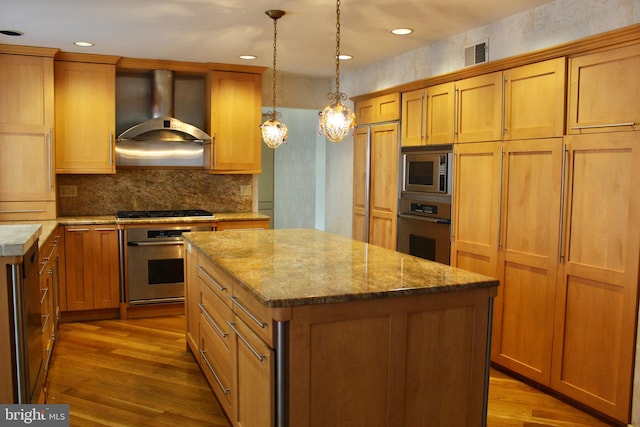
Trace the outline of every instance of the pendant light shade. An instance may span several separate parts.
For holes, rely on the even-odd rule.
[[[341,101],[346,101],[347,95],[339,91],[339,75],[340,53],[340,0],[336,1],[336,15],[337,19],[336,28],[336,52],[335,56],[336,66],[336,89],[335,93],[329,93],[328,96],[331,102],[320,114],[320,127],[322,132],[329,141],[336,143],[341,141],[355,125],[355,114]]]
[[[280,114],[276,112],[276,82],[277,74],[276,69],[277,47],[277,20],[286,14],[281,10],[269,10],[264,13],[273,19],[274,28],[273,51],[273,73],[272,96],[272,110],[266,114],[269,118],[260,126],[261,130],[262,138],[266,145],[274,149],[278,147],[285,142],[288,136],[288,130],[286,125],[278,121]]]

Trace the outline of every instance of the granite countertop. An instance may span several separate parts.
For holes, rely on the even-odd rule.
[[[209,222],[217,222],[241,220],[259,220],[270,219],[265,215],[253,212],[245,213],[216,213],[211,217],[197,217],[173,219],[167,218],[146,220],[117,219],[115,215],[104,215],[69,217],[60,217],[52,220],[14,221],[0,221],[0,256],[21,256],[28,250],[32,243],[39,239],[39,244],[43,244],[51,235],[58,225],[98,225],[103,224],[126,225],[132,224],[177,222],[184,223]]]
[[[484,287],[495,287],[500,283],[497,279],[415,257],[318,230],[309,229],[279,230],[192,232],[184,234],[185,239],[209,258],[237,279],[241,285],[265,305],[271,307],[282,307],[432,293],[456,291]]]

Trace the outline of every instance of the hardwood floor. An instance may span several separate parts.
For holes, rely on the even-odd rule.
[[[48,377],[48,403],[70,403],[71,426],[190,426],[231,427],[210,390],[191,354],[187,352],[184,334],[184,316],[173,317],[69,323],[61,325]],[[492,369],[490,381],[488,427],[520,426],[597,427],[609,425],[527,385]]]

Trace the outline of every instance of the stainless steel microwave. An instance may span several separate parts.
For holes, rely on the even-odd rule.
[[[403,173],[403,191],[411,192],[426,193],[451,194],[452,190],[453,154],[452,150],[447,149],[433,150],[424,149],[417,151],[403,151],[403,158],[404,162]]]

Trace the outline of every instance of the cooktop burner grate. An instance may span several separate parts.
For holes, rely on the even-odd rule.
[[[149,218],[168,218],[177,217],[179,218],[190,217],[213,216],[212,212],[199,209],[193,209],[189,210],[154,210],[132,211],[117,211],[117,218],[126,219]]]

